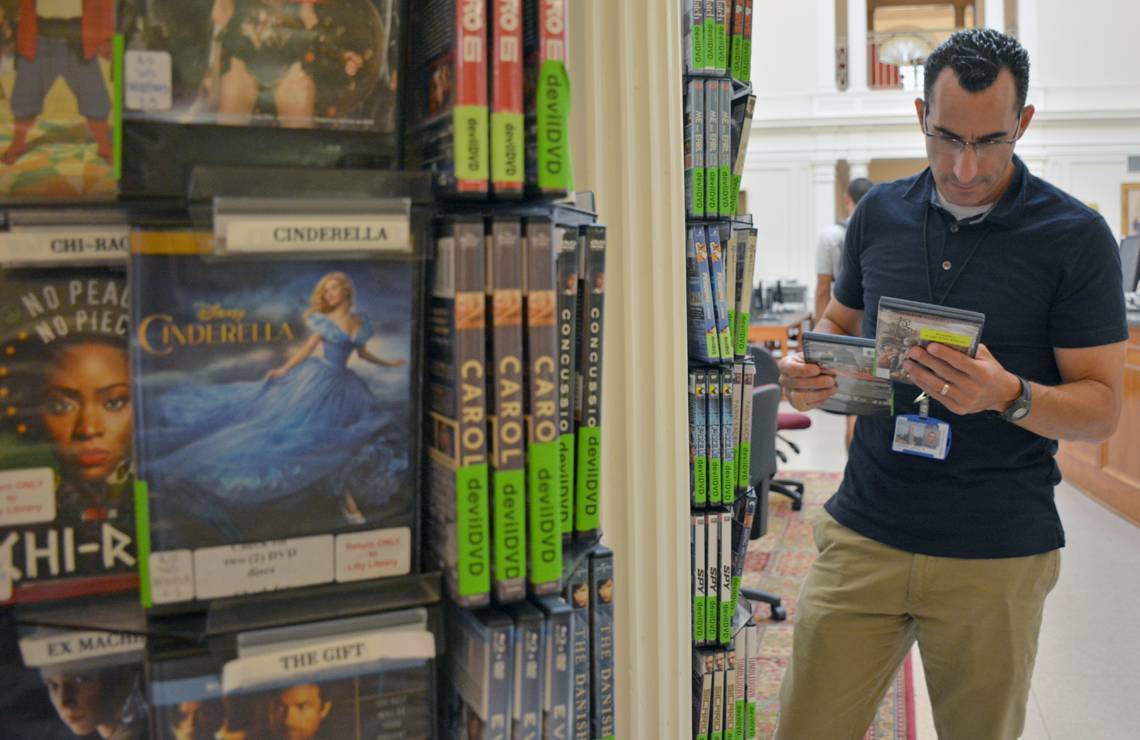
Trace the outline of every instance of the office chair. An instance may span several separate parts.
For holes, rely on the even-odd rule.
[[[783,442],[796,454],[800,453],[800,447],[779,433],[783,430],[800,430],[810,428],[812,419],[807,415],[799,412],[777,412],[777,423],[771,443],[773,458],[778,457],[782,462],[787,463],[787,455],[775,447],[777,440]],[[776,361],[764,348],[753,345],[748,348],[755,364],[756,372],[754,388],[758,388],[764,385],[774,385],[779,392],[779,371]],[[769,490],[786,496],[792,500],[792,509],[797,511],[803,509],[804,485],[801,481],[774,478],[777,471],[773,459],[772,478],[768,483]],[[754,454],[758,446],[755,437],[753,443]]]
[[[752,392],[752,443],[750,483],[757,495],[757,507],[752,523],[752,529],[749,536],[751,540],[759,539],[767,531],[769,489],[776,470],[775,440],[778,411],[781,396],[780,387],[774,384],[755,386]],[[741,596],[751,601],[770,605],[772,621],[783,621],[787,615],[781,597],[759,589],[741,588]]]

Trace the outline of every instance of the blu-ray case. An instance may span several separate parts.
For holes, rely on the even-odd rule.
[[[8,268],[0,271],[0,430],[0,491],[4,503],[0,516],[0,556],[5,564],[0,577],[0,603],[64,598],[102,592],[130,590],[137,586],[133,492],[132,435],[133,422],[129,364],[129,293],[123,267]]]
[[[139,556],[144,606],[166,607],[299,586],[360,581],[409,573],[418,568],[418,357],[414,331],[418,324],[420,262],[400,259],[213,257],[210,238],[198,231],[136,231],[132,236],[132,383],[134,398],[138,517],[147,541]]]

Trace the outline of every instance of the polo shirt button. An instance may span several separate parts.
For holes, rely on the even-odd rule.
[[[942,262],[942,269],[945,271],[949,271],[952,267],[952,263],[948,260]]]
[[[952,233],[956,233],[959,231],[959,227],[957,223],[950,225],[949,229]]]

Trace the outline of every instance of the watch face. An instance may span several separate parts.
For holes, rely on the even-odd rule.
[[[1029,409],[1025,406],[1021,406],[1013,410],[1011,417],[1014,420],[1019,420],[1025,417],[1028,413]]]

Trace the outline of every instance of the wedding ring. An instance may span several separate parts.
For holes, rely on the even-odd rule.
[[[943,384],[943,385],[939,393],[942,396],[946,396],[951,385],[947,382]]]

